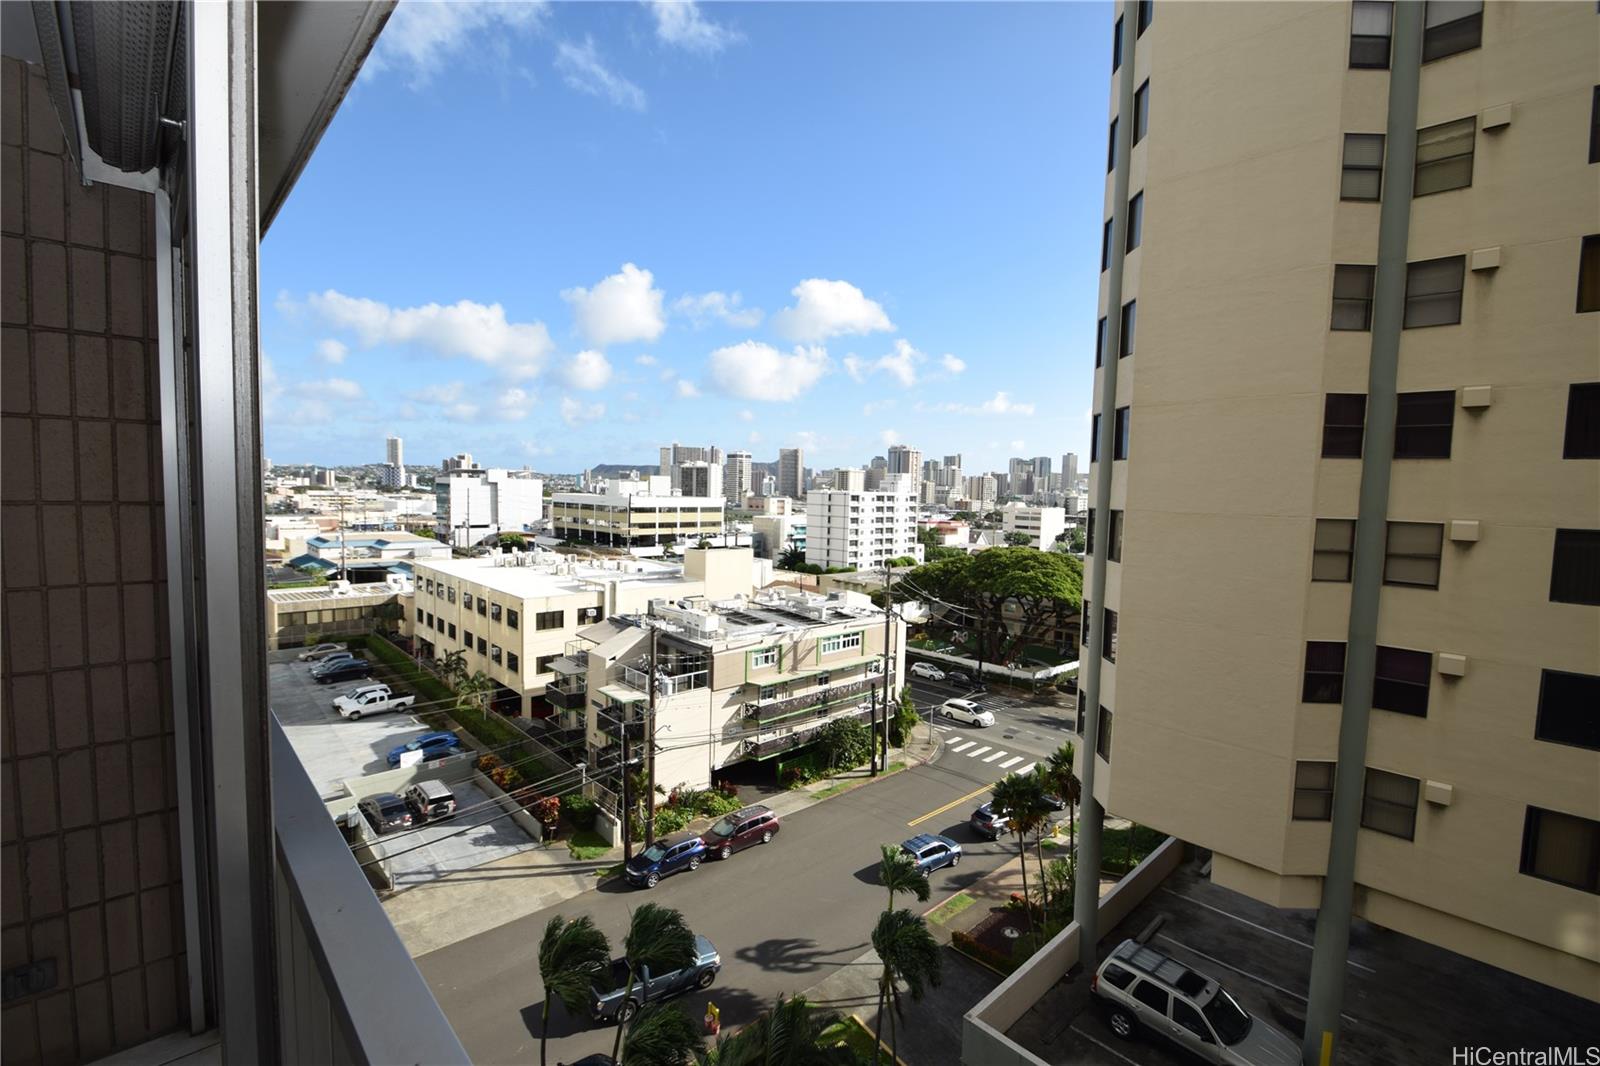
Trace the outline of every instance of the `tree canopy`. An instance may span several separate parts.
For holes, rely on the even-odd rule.
[[[998,547],[972,554],[942,558],[912,570],[894,589],[897,600],[933,599],[935,612],[943,611],[947,621],[973,631],[981,658],[990,661],[1007,661],[1025,644],[1037,641],[1081,611],[1083,570],[1081,561],[1073,556],[1021,547]]]

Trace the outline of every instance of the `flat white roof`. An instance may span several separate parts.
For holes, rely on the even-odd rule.
[[[467,559],[419,559],[414,562],[414,571],[420,577],[437,574],[472,582],[525,600],[582,593],[607,583],[630,585],[662,585],[662,595],[670,595],[674,586],[699,583],[685,577],[681,565],[634,559],[621,560],[619,568],[582,562],[520,566],[495,564],[491,557]]]

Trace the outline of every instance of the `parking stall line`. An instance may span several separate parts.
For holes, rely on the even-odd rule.
[[[1137,1062],[1074,1024],[1068,1026],[1074,1032],[1083,1037],[1118,1059],[1133,1066],[1140,1066]]]
[[[970,747],[976,742],[968,740],[969,741],[949,741],[952,745],[949,750],[954,753],[958,753],[962,751],[966,748]]]
[[[991,763],[1000,758],[1009,754],[1003,750],[996,750],[995,752],[987,757],[982,761],[985,763]]]
[[[1022,761],[1023,756],[1014,756],[999,765],[999,769],[1006,769]]]
[[[970,758],[975,757],[991,750],[991,746],[985,745],[963,753],[965,756]]]
[[[1291,997],[1302,1003],[1307,1003],[1306,997],[1269,981],[1262,977],[1192,947],[1163,934],[1158,934],[1156,938],[1206,960],[1211,963],[1225,968],[1270,989]],[[1341,1013],[1340,1018],[1352,1024],[1359,1024],[1359,1020],[1349,1014]]]
[[[1309,950],[1313,950],[1313,945],[1282,933],[1250,921],[1240,916],[1188,896],[1183,896],[1164,887],[1160,891],[1177,898],[1228,918],[1254,929],[1297,945]],[[1375,973],[1374,969],[1347,959],[1347,965],[1370,974]]]

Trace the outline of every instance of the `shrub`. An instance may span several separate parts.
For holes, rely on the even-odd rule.
[[[817,745],[830,767],[853,767],[867,761],[871,753],[872,735],[865,724],[854,718],[845,718],[833,721],[824,726],[818,733]]]
[[[544,797],[533,795],[524,804],[526,810],[543,825],[550,826],[558,821],[560,812],[560,800],[555,797]]]
[[[733,812],[740,809],[743,805],[736,793],[731,795],[720,792],[707,791],[699,794],[697,805],[697,811],[702,814],[713,817],[719,817]]]
[[[593,830],[598,805],[592,800],[579,794],[569,794],[561,797],[559,801],[562,812],[576,830]]]
[[[498,766],[489,771],[488,775],[491,781],[502,790],[509,793],[523,783],[523,778],[515,769],[509,766]]]
[[[654,817],[655,832],[658,837],[678,832],[687,826],[692,816],[689,811],[678,807],[667,806],[656,809]]]
[[[788,767],[782,771],[780,783],[786,788],[793,789],[806,783],[806,776],[803,767]]]
[[[498,756],[491,754],[486,754],[479,757],[475,763],[475,767],[478,771],[488,774],[494,770],[503,766],[503,762]]]
[[[964,953],[1002,971],[1009,972],[1014,967],[1012,958],[982,943],[964,931],[952,931],[952,945]]]

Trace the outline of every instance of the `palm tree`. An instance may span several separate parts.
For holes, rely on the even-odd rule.
[[[1031,775],[1023,777],[1011,772],[993,787],[992,809],[1006,819],[1009,827],[1018,839],[1024,890],[1023,895],[1030,932],[1034,931],[1032,908],[1027,902],[1029,895],[1027,887],[1026,840],[1028,834],[1035,832],[1048,816],[1039,779]]]
[[[888,890],[888,910],[893,910],[893,898],[897,891],[913,893],[919,901],[926,902],[930,894],[930,885],[926,876],[917,865],[915,859],[902,849],[885,844],[881,846],[881,858],[879,868],[879,880]]]
[[[777,568],[792,571],[805,562],[805,550],[791,545],[780,554]]]
[[[468,672],[465,663],[465,656],[463,650],[457,649],[446,654],[443,659],[437,661],[439,675],[449,684],[453,686],[458,685],[467,678]]]
[[[899,984],[904,982],[914,1001],[922,998],[925,983],[937,987],[942,979],[940,949],[921,917],[903,908],[882,913],[871,937],[874,949],[883,965],[879,986],[878,1013],[875,1035],[874,1064],[879,1060],[886,999],[890,1010],[891,1055],[897,1060],[897,1026],[895,1018],[899,1011],[900,999]]]
[[[689,1066],[703,1046],[703,1038],[699,1028],[685,1011],[676,1006],[652,1005],[641,1010],[629,1026],[626,1039],[622,1045],[619,1066]]]
[[[542,1010],[542,1027],[540,1037],[540,1065],[544,1066],[551,998],[559,998],[569,1012],[576,1014],[586,1005],[594,980],[608,969],[611,959],[611,950],[608,940],[587,915],[570,921],[557,914],[546,925],[538,953],[539,974],[546,994]]]
[[[848,1064],[852,1066],[857,1061],[847,1045],[824,1046],[820,1043],[821,1033],[840,1019],[839,1013],[814,1009],[802,995],[787,999],[780,995],[774,1007],[732,1035],[720,1037],[715,1046],[700,1057],[700,1066],[829,1066]]]
[[[1067,741],[1042,764],[1052,793],[1060,798],[1066,806],[1069,818],[1069,852],[1076,855],[1076,838],[1075,829],[1076,809],[1081,799],[1081,784],[1074,771],[1074,745]]]
[[[647,902],[631,914],[629,930],[624,939],[623,954],[628,973],[624,994],[617,1013],[618,1026],[612,1053],[613,1060],[619,1057],[623,1026],[629,1022],[631,1015],[630,1001],[638,972],[646,968],[657,974],[671,973],[693,964],[696,952],[695,936],[679,911]]]
[[[484,672],[479,670],[457,684],[457,709],[464,711],[477,707],[487,719],[489,702],[487,697],[496,687],[495,682]]]

